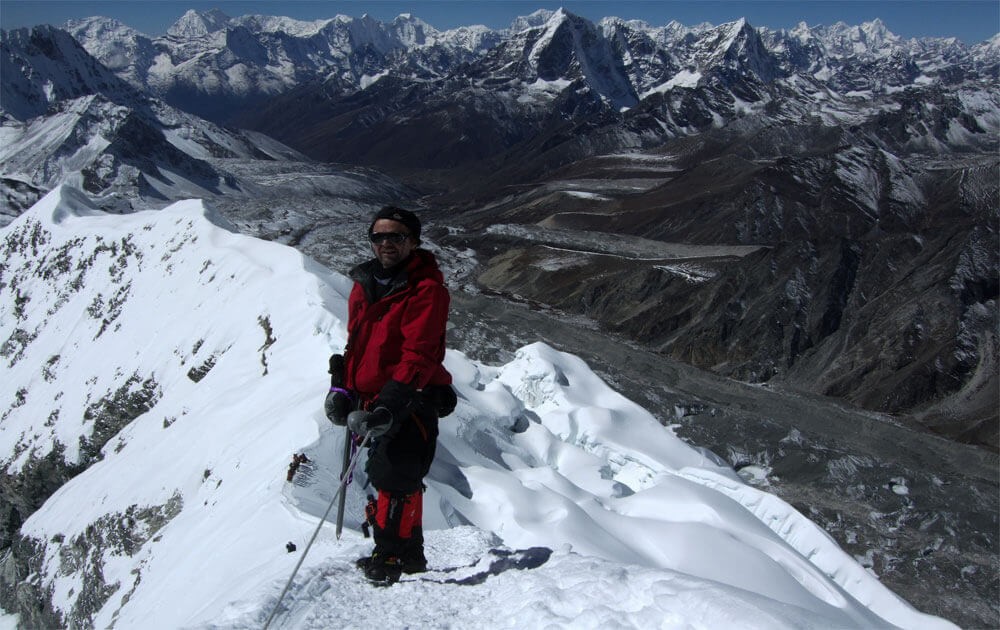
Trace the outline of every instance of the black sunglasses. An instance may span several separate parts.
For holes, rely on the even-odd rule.
[[[410,234],[406,233],[393,232],[379,233],[373,232],[369,234],[369,240],[374,244],[379,244],[387,241],[394,244],[402,244],[406,239],[410,237]]]

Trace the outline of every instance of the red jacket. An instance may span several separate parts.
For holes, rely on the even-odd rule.
[[[375,271],[379,262],[373,259],[354,268],[349,275],[356,281],[348,301],[348,342],[345,351],[345,384],[364,399],[372,400],[390,378],[419,390],[430,384],[449,385],[453,380],[442,364],[445,354],[445,336],[450,298],[434,256],[426,250],[415,249],[404,271],[396,275],[386,295],[375,302],[372,298],[375,290]]]

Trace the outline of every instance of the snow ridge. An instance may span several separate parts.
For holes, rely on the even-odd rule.
[[[52,453],[86,469],[47,500],[21,527],[36,549],[37,576],[17,588],[50,590],[54,613],[67,623],[105,627],[259,627],[297,558],[284,550],[288,540],[304,543],[329,499],[343,435],[322,416],[326,357],[345,343],[345,299],[351,283],[282,246],[235,234],[202,201],[181,201],[159,211],[112,217],[94,209],[80,192],[62,185],[3,230],[0,377],[16,395],[0,403],[5,474],[23,473]],[[762,627],[952,627],[946,621],[917,613],[857,565],[814,525],[781,500],[748,487],[724,464],[676,438],[647,412],[611,390],[580,359],[535,343],[502,366],[485,366],[451,350],[446,359],[461,401],[454,415],[442,421],[439,453],[428,480],[426,527],[432,569],[477,562],[490,547],[553,549],[552,558],[535,570],[500,572],[477,586],[437,585],[417,580],[374,595],[349,565],[368,545],[355,530],[362,517],[362,489],[350,489],[346,537],[339,543],[325,527],[279,619],[284,627],[364,625],[376,615],[400,615],[417,593],[428,606],[426,626],[455,618],[494,628],[523,622],[601,626],[671,619],[680,627],[740,622]],[[284,479],[290,454],[306,452],[312,463],[293,484]],[[117,400],[136,407],[132,417],[111,414]],[[510,606],[510,620],[483,615]],[[343,607],[346,598],[365,606]]]

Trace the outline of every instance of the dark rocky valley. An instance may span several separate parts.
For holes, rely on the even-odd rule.
[[[1000,290],[1000,41],[965,46],[952,40],[902,40],[875,23],[785,32],[740,22],[708,28],[656,27],[611,19],[595,24],[563,11],[535,13],[507,31],[438,32],[418,20],[335,22],[308,32],[253,16],[188,13],[165,37],[152,39],[108,19],[3,33],[3,214],[12,218],[68,176],[108,210],[126,212],[192,196],[206,198],[243,232],[293,246],[338,272],[367,254],[361,237],[373,209],[390,202],[419,209],[426,222],[426,243],[443,261],[454,295],[450,346],[483,361],[504,361],[516,348],[539,339],[585,359],[602,377],[685,439],[722,457],[747,480],[791,502],[912,605],[968,628],[1000,624],[998,297]],[[4,546],[11,546],[19,524],[75,469],[55,456],[33,478],[3,474]]]

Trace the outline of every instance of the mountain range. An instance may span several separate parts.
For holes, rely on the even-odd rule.
[[[954,39],[902,39],[878,21],[776,30],[747,23],[655,26],[611,17],[594,23],[564,10],[542,10],[497,31],[474,25],[441,32],[409,14],[390,22],[341,16],[309,22],[270,16],[230,17],[219,11],[188,11],[163,37],[149,37],[112,19],[96,18],[0,33],[0,221],[8,223],[60,183],[75,185],[105,211],[124,213],[194,197],[206,199],[242,232],[291,245],[335,269],[365,254],[356,238],[372,209],[389,202],[417,206],[428,225],[428,237],[472,314],[520,305],[560,322],[601,330],[621,344],[776,391],[827,397],[923,435],[940,436],[995,454],[1000,445],[997,297],[1000,292],[1000,35],[970,47]],[[510,353],[504,330],[458,312],[454,334],[468,352]],[[736,438],[705,411],[681,422],[707,446],[724,453]],[[714,404],[671,400],[664,406],[705,410]],[[925,542],[905,551],[917,567]]]
[[[172,196],[161,183],[180,175],[204,196],[252,187],[201,158],[267,153],[232,128],[262,133],[312,160],[374,169],[398,178],[453,227],[455,245],[496,252],[497,236],[482,231],[496,222],[696,244],[759,247],[756,256],[712,260],[711,281],[695,282],[662,270],[658,260],[613,265],[605,258],[552,271],[533,263],[539,239],[503,244],[505,257],[481,262],[486,288],[579,314],[669,355],[741,380],[782,382],[888,413],[957,439],[997,448],[997,239],[1000,36],[970,47],[954,39],[903,40],[879,22],[772,30],[742,20],[718,26],[661,26],[607,17],[596,24],[567,12],[542,10],[517,20],[505,31],[470,26],[442,32],[408,14],[384,24],[366,16],[302,22],[285,18],[188,11],[163,37],[149,38],[116,21],[95,17],[65,25],[79,46],[53,31],[4,35],[6,76],[26,78],[4,83],[5,114],[25,123],[24,141],[35,145],[39,113],[57,105],[77,142],[102,155],[99,166],[79,169],[90,193],[124,189],[127,196],[158,190],[162,203]],[[37,198],[63,171],[51,161],[72,152],[71,166],[90,159],[82,149],[64,144],[41,151],[9,149],[4,161],[9,194]],[[94,148],[84,111],[118,106],[129,112],[99,117],[129,124],[106,149]],[[159,145],[156,168],[128,147],[137,135],[144,146]],[[52,39],[59,65],[31,40]],[[186,156],[170,133],[202,147]]]

